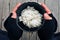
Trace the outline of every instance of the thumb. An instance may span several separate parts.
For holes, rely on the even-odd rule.
[[[52,16],[51,18],[46,12],[44,15],[44,19],[47,20],[52,20]]]

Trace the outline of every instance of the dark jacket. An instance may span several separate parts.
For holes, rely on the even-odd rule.
[[[9,17],[8,17],[4,23],[4,26],[8,32],[8,35],[11,40],[19,40],[19,39],[22,35],[23,31],[18,27],[17,28],[16,19],[11,18],[12,14],[12,12]],[[42,38],[44,39],[48,39],[52,36],[50,35],[53,35],[57,28],[57,22],[55,18],[51,13],[50,16],[54,19],[50,20],[45,20],[45,24],[43,29],[42,27],[38,32],[39,39],[40,38],[44,37]]]

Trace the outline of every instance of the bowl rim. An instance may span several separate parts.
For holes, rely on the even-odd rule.
[[[42,26],[42,27],[36,27],[36,29],[33,30],[33,28],[31,29],[31,28],[27,28],[26,25],[24,25],[25,27],[24,28],[22,28],[22,24],[21,24],[22,22],[20,22],[21,26],[19,25],[18,20],[20,15],[21,16],[21,14],[19,15],[19,11],[21,13],[22,10],[24,9],[24,5],[26,5],[26,4],[30,4],[30,5],[27,5],[30,6],[31,4],[34,4],[32,7],[34,7],[34,5],[38,4],[39,5],[38,3],[35,2],[27,2],[27,3],[24,3],[21,6],[19,6],[18,10],[16,12],[17,13],[16,23],[17,25],[21,30],[23,30],[23,31],[31,31],[32,32],[32,31],[37,31],[37,30],[40,30],[43,27],[43,25],[39,25]],[[21,10],[22,7],[23,9]],[[43,19],[44,22],[45,20]],[[45,23],[43,22],[43,24]],[[34,3],[35,3],[35,4]],[[27,6],[26,7],[27,7]]]

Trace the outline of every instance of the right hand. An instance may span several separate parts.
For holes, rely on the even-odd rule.
[[[43,3],[41,3],[41,6],[45,9],[46,13],[44,13],[44,19],[49,20],[53,19],[51,18],[53,17],[51,17],[47,14],[51,14],[51,12],[49,8]],[[16,19],[17,18],[17,14],[16,11],[21,4],[22,3],[19,3],[13,8],[12,13],[13,15],[10,17]]]
[[[51,12],[49,8],[43,3],[40,3],[41,6],[45,9],[46,13],[44,13],[44,19],[47,20],[51,20],[53,18],[48,15],[52,13]]]

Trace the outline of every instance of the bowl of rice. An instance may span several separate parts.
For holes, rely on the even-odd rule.
[[[44,24],[44,20],[43,15],[45,12],[44,8],[39,4],[35,2],[28,2],[24,3],[18,8],[16,12],[17,14],[16,23],[18,27],[22,30],[27,31],[36,31],[42,28]]]

